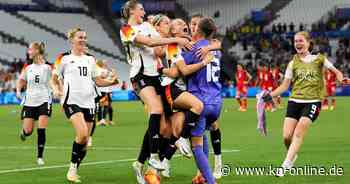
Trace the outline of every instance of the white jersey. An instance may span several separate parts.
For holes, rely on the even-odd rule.
[[[98,75],[102,77],[103,78],[107,78],[109,73],[108,69],[105,68],[97,67],[97,71]],[[98,87],[99,91],[106,93],[112,92],[112,87],[110,86],[106,87]]]
[[[135,77],[142,69],[144,75],[149,76],[158,76],[157,67],[157,61],[154,53],[153,48],[142,45],[135,43],[135,39],[137,35],[152,37],[160,37],[159,33],[147,22],[141,23],[143,24],[132,26],[128,25],[124,25],[120,31],[121,39],[126,51],[128,63],[131,65],[130,74],[130,78]]]
[[[82,108],[86,108],[93,109],[95,105],[96,90],[94,80],[95,77],[98,76],[96,67],[97,68],[94,57],[90,55],[77,56],[70,53],[64,53],[59,56],[56,60],[55,65],[55,73],[63,80],[64,90],[64,94],[61,100],[61,104],[77,105]]]
[[[176,63],[181,60],[185,60],[184,59],[182,56],[182,52],[180,46],[179,48],[177,44],[168,44],[166,50],[166,62],[164,67],[168,68],[172,67],[176,67]],[[174,82],[175,82],[175,85],[182,90],[186,91],[186,85],[184,80],[183,77],[173,78],[166,76],[162,76],[161,79],[161,85],[164,86],[168,85]]]
[[[51,78],[52,69],[50,68],[52,67],[47,64],[30,64],[25,68],[23,72],[20,76],[20,79],[25,80],[27,84],[26,87],[26,94],[24,99],[22,103],[24,106],[35,107],[39,106],[46,102],[51,103],[51,93],[52,91],[50,87],[49,82]]]

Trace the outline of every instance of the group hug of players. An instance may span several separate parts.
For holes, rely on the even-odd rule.
[[[237,68],[235,76],[236,84],[236,95],[235,97],[239,105],[239,111],[247,111],[248,104],[247,99],[248,90],[249,86],[258,86],[262,90],[274,91],[281,83],[283,79],[283,75],[280,70],[280,68],[276,65],[271,67],[263,63],[261,63],[257,69],[257,78],[255,83],[251,81],[252,77],[246,69],[245,71],[243,64],[237,64]],[[329,110],[334,111],[336,102],[335,96],[336,92],[337,80],[336,75],[332,70],[326,69],[323,74],[324,78],[324,98],[322,102],[322,110]],[[272,104],[266,104],[266,110],[273,111],[276,109]],[[277,107],[281,107],[281,96],[277,96],[275,103],[276,102]]]
[[[221,134],[218,121],[222,107],[221,86],[219,79],[220,73],[221,43],[213,38],[217,28],[211,18],[194,15],[188,25],[183,19],[170,20],[166,15],[158,15],[151,18],[150,23],[143,21],[145,14],[142,4],[135,0],[130,0],[123,7],[123,15],[126,24],[120,29],[121,38],[127,53],[127,60],[131,66],[130,77],[134,90],[146,108],[148,115],[148,127],[144,135],[138,159],[132,165],[138,184],[156,184],[160,182],[159,174],[165,177],[170,177],[170,161],[177,149],[186,157],[194,157],[198,171],[191,183],[199,184],[203,183],[216,184],[218,179],[222,177],[221,169],[222,165],[221,154]],[[75,137],[72,147],[71,163],[66,176],[69,181],[77,183],[82,181],[78,171],[80,164],[86,156],[89,137],[93,129],[96,107],[96,99],[100,96],[97,87],[107,87],[117,84],[118,80],[114,71],[105,76],[99,71],[94,57],[87,52],[87,32],[79,28],[69,30],[67,36],[71,46],[69,51],[58,56],[53,67],[46,64],[44,44],[35,42],[30,45],[28,52],[33,62],[24,68],[17,83],[17,95],[20,96],[21,88],[26,88],[26,94],[23,100],[24,107],[22,111],[23,127],[21,131],[21,140],[32,134],[34,121],[38,121],[38,164],[44,164],[43,152],[46,139],[45,132],[51,112],[51,104],[52,94],[61,99],[62,106],[67,117],[71,122],[75,131]],[[293,166],[304,137],[311,123],[317,119],[323,96],[323,67],[331,70],[338,81],[343,81],[343,75],[321,54],[315,55],[309,54],[310,37],[307,32],[298,32],[294,38],[294,45],[297,52],[288,66],[282,83],[270,92],[265,94],[263,98],[265,102],[269,103],[291,87],[292,93],[288,103],[283,129],[283,138],[287,153],[278,176],[283,176],[285,171]],[[245,78],[252,78],[239,66],[237,74],[239,92],[246,97],[247,88]],[[205,133],[206,129],[210,131],[211,141],[214,150],[215,158],[214,173],[210,168],[208,160],[209,151],[208,140]],[[243,111],[248,106],[245,98],[241,102]],[[149,168],[145,169],[144,165],[147,160]],[[263,79],[269,74],[262,73]],[[269,85],[262,85],[268,89]]]

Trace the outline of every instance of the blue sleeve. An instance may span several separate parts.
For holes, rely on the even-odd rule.
[[[193,54],[190,50],[189,52],[183,52],[183,56],[184,60],[187,65],[193,64]]]

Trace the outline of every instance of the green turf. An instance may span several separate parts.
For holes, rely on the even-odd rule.
[[[270,165],[279,166],[283,160],[285,152],[282,142],[282,124],[285,108],[274,113],[268,113],[268,137],[263,137],[256,131],[256,116],[252,98],[249,102],[249,112],[238,112],[236,103],[232,100],[226,100],[220,120],[223,138],[223,151],[240,150],[236,152],[229,152],[223,153],[223,162],[231,167],[232,171],[230,175],[222,178],[218,183],[223,184],[238,183],[242,184],[301,183],[315,184],[324,183],[349,183],[350,177],[348,173],[350,169],[349,155],[350,149],[350,125],[346,115],[349,111],[350,98],[338,98],[337,109],[333,112],[322,112],[320,118],[312,125],[295,166],[303,166],[307,165],[331,167],[335,164],[344,168],[344,176],[287,176],[283,178],[276,178],[272,176],[239,176],[234,173],[236,167],[266,167]],[[111,161],[111,162],[87,165],[82,166],[79,172],[84,183],[93,184],[131,184],[136,183],[132,173],[130,159],[136,158],[146,125],[146,117],[140,102],[115,102],[114,105],[118,124],[112,127],[98,127],[93,140],[95,149],[88,152],[85,163],[104,161]],[[21,124],[19,118],[20,106],[0,106],[0,173],[6,170],[11,170],[11,173],[0,174],[0,184],[59,184],[66,183],[65,176],[68,167],[63,167],[39,170],[15,171],[15,169],[36,168],[35,156],[36,132],[25,142],[21,142],[18,136]],[[74,135],[73,128],[56,105],[47,132],[47,145],[52,147],[45,152],[46,166],[61,166],[69,163],[72,143]],[[176,157],[171,161],[172,171],[172,178],[162,180],[162,184],[185,184],[190,182],[196,171],[193,160]],[[210,155],[211,162],[214,156]]]

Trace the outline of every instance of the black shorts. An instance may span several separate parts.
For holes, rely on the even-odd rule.
[[[111,97],[112,93],[110,92],[101,92],[101,99],[104,99],[108,101],[108,105],[110,106],[112,101]]]
[[[299,103],[292,101],[288,101],[288,105],[287,110],[286,117],[292,118],[298,120],[298,122],[301,117],[308,117],[313,122],[318,118],[320,111],[321,106],[321,102],[307,103]]]
[[[133,78],[131,78],[131,82],[134,90],[137,96],[138,94],[139,96],[140,91],[144,88],[148,86],[151,86],[155,88],[157,94],[160,95],[161,95],[162,91],[162,88],[160,78],[159,76],[147,76],[142,74],[138,74]]]
[[[45,115],[49,117],[51,117],[52,109],[52,105],[50,103],[46,102],[42,104],[42,105],[34,107],[28,106],[24,106],[22,110],[21,117],[22,121],[25,118],[30,118],[36,120],[38,120],[40,115]]]
[[[74,114],[79,112],[83,113],[84,118],[86,122],[94,122],[95,118],[95,111],[92,107],[92,109],[86,108],[82,108],[77,105],[73,104],[66,104],[64,105],[63,106],[64,110],[66,115],[68,119]]]
[[[162,97],[164,112],[167,117],[171,116],[173,112],[181,111],[181,109],[174,108],[173,104],[176,99],[185,91],[176,86],[175,83],[171,83],[173,84],[168,85],[163,88]]]

